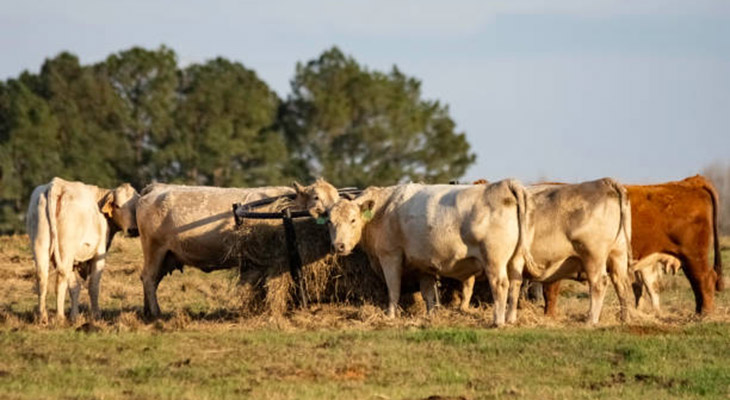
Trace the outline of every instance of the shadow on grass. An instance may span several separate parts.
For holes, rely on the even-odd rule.
[[[114,325],[126,318],[131,318],[145,324],[152,324],[158,322],[168,322],[172,320],[182,318],[192,322],[236,322],[242,317],[240,312],[224,308],[218,308],[207,311],[194,311],[189,308],[161,313],[159,318],[146,317],[142,306],[126,306],[121,308],[103,309],[96,322],[109,325]],[[40,325],[38,310],[19,310],[14,308],[12,304],[5,304],[0,307],[0,324],[9,325],[31,325],[36,324]],[[88,307],[82,304],[79,308],[79,320],[88,321],[89,313]],[[53,324],[56,319],[55,309],[48,309],[49,323]]]

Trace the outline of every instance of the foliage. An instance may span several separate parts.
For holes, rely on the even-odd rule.
[[[455,132],[455,124],[448,115],[448,108],[437,101],[429,101],[421,99],[421,83],[417,79],[408,77],[395,67],[388,73],[368,70],[336,48],[332,48],[316,59],[304,64],[297,64],[295,76],[292,82],[292,92],[282,110],[282,121],[296,164],[305,167],[299,170],[310,174],[301,179],[309,179],[317,175],[325,176],[336,185],[348,185],[391,184],[408,179],[413,181],[444,182],[462,175],[476,157],[471,153],[464,134]]]
[[[454,133],[455,125],[442,103],[421,99],[420,82],[403,74],[395,66],[389,74],[368,70],[333,47],[317,59],[297,66],[290,96],[284,104],[265,82],[244,65],[221,57],[181,68],[174,50],[163,46],[153,50],[136,47],[110,55],[100,63],[84,66],[74,54],[63,52],[45,61],[37,73],[24,72],[18,77],[0,83],[0,233],[22,231],[25,208],[33,188],[56,176],[106,187],[129,181],[139,189],[153,181],[220,186],[259,186],[289,183],[293,177],[305,181],[321,175],[338,184],[385,184],[406,180],[445,181],[460,176],[474,160],[463,133]]]

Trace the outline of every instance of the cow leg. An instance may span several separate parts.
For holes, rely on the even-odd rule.
[[[714,297],[716,278],[716,273],[708,265],[708,261],[706,256],[698,255],[700,256],[688,257],[683,265],[683,269],[690,282],[696,301],[696,313],[701,314],[710,314],[714,309]]]
[[[606,263],[603,261],[598,262],[594,260],[585,263],[586,273],[588,278],[590,294],[590,306],[588,323],[593,325],[598,324],[608,283],[608,278],[605,267]]]
[[[544,301],[544,314],[549,317],[554,318],[557,314],[556,310],[560,291],[560,281],[553,282],[547,283],[542,283],[542,293]]]
[[[38,287],[38,299],[39,305],[38,309],[40,321],[41,324],[47,324],[48,320],[47,307],[46,302],[48,287],[50,260],[47,249],[45,250],[36,248],[34,251],[34,256],[36,268],[36,275]]]
[[[462,301],[459,309],[463,312],[468,312],[470,305],[470,301],[473,294],[473,290],[475,282],[476,275],[473,275],[468,278],[462,282]]]
[[[494,325],[498,327],[503,326],[505,322],[505,316],[509,286],[509,282],[506,265],[505,264],[492,261],[488,261],[486,268],[486,275],[488,279],[494,300]]]
[[[89,282],[89,292],[91,307],[90,314],[92,319],[97,319],[100,315],[99,299],[100,287],[100,283],[105,264],[104,255],[97,255],[96,260],[89,261],[91,264]]]
[[[635,276],[636,280],[631,284],[635,299],[635,307],[638,308],[640,304],[641,299],[643,295],[644,288],[643,277],[638,271]]]
[[[437,302],[436,299],[436,280],[434,276],[430,274],[421,274],[419,282],[422,296],[426,302],[427,312],[428,316],[432,314]]]
[[[389,298],[389,302],[387,315],[390,319],[395,317],[400,296],[402,273],[402,256],[399,254],[388,254],[379,257],[379,262],[382,268],[388,290]]]
[[[63,268],[58,268],[57,275],[56,289],[57,301],[57,319],[60,323],[65,320],[65,300],[66,292],[68,288],[68,276],[74,273],[71,271],[70,273]]]
[[[68,282],[70,297],[71,304],[69,316],[70,321],[75,321],[78,316],[79,312],[79,298],[81,290],[81,283],[80,279],[76,276],[76,272],[72,271],[67,277]]]
[[[647,291],[650,297],[650,298],[654,312],[658,315],[661,313],[660,305],[659,288],[659,282],[655,274],[653,282],[647,287]]]
[[[516,322],[517,318],[517,310],[523,282],[522,278],[524,263],[520,260],[511,260],[508,266],[509,290],[508,298],[507,323],[511,324]]]
[[[147,257],[148,252],[145,250],[145,263],[141,275],[141,279],[143,284],[144,298],[144,315],[148,317],[158,318],[160,314],[160,309],[157,301],[156,292],[161,278],[163,265],[167,251],[165,249],[161,249]]]
[[[630,304],[629,300],[630,286],[631,288],[628,272],[628,261],[626,252],[621,251],[610,254],[609,259],[608,269],[610,277],[620,303],[620,317],[623,323],[629,322],[630,314]]]

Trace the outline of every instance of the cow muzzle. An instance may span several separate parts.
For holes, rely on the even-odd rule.
[[[128,228],[126,232],[126,236],[130,238],[134,238],[139,236],[139,230],[136,228]]]
[[[349,254],[349,251],[347,251],[345,244],[340,242],[341,243],[334,243],[332,247],[333,250],[336,254],[341,255],[345,255]]]

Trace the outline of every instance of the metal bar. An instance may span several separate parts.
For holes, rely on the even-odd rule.
[[[233,206],[233,214],[237,225],[241,225],[243,223],[243,219],[278,219],[282,218],[281,212],[261,212],[249,211],[248,205],[243,205],[239,203],[235,203]],[[294,218],[311,217],[308,211],[295,211],[291,213],[291,217]]]
[[[261,212],[251,211],[253,209],[273,203],[281,198],[286,198],[293,199],[297,196],[294,194],[285,195],[263,199],[243,204],[241,203],[233,203],[233,209],[234,217],[236,224],[240,226],[243,222],[243,219],[277,219],[281,218],[281,214],[276,212]],[[362,190],[355,188],[345,188],[337,190],[340,195],[349,194],[360,194]],[[296,218],[311,217],[308,211],[294,211],[290,214],[292,218]]]
[[[308,304],[306,285],[301,275],[302,267],[302,261],[297,247],[296,234],[292,218],[292,214],[290,210],[286,209],[279,215],[282,217],[285,230],[286,240],[289,259],[290,273],[298,292],[298,298],[300,307],[307,308]]]

